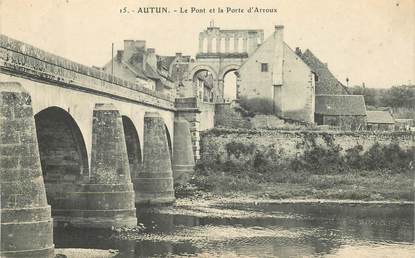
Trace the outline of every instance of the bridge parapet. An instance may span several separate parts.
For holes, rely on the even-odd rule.
[[[0,71],[37,80],[55,83],[68,87],[72,87],[101,94],[110,95],[120,98],[127,99],[131,101],[158,107],[163,109],[174,110],[173,98],[169,95],[146,88],[134,82],[125,80],[91,67],[86,66],[48,52],[25,43],[0,34]]]

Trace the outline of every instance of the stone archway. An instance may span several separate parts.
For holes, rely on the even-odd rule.
[[[226,102],[230,102],[239,98],[239,76],[237,72],[239,70],[240,66],[240,65],[235,64],[231,64],[231,65],[226,66],[221,72],[219,76],[220,79],[219,84],[220,89],[221,87],[221,91],[223,94],[223,100]],[[230,73],[234,72],[234,74]]]
[[[231,64],[223,68],[221,72],[219,73],[219,77],[217,77],[221,80],[223,80],[227,73],[232,72],[230,71],[235,71],[240,70],[238,69],[242,66],[239,64]]]
[[[216,81],[218,78],[218,73],[215,69],[208,65],[203,65],[199,64],[201,65],[197,65],[192,68],[189,73],[189,79],[193,79],[194,76],[197,72],[205,70],[211,72],[213,76]]]
[[[217,89],[218,82],[217,79],[217,72],[212,67],[204,65],[198,65],[191,71],[189,79],[191,82],[193,94],[192,95],[202,102],[213,102],[218,94]]]
[[[41,165],[45,184],[48,202],[52,207],[52,216],[64,216],[64,210],[72,209],[71,205],[72,201],[69,192],[79,192],[83,182],[88,180],[89,174],[88,158],[84,138],[76,122],[68,112],[58,107],[53,106],[38,112],[35,116],[36,131],[38,142]]]

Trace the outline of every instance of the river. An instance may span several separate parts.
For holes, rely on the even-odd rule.
[[[70,227],[55,227],[54,232],[55,248],[80,248],[115,249],[119,252],[113,257],[280,257],[415,257],[414,234],[414,204],[353,203],[321,202],[240,203],[234,202],[201,204],[189,202],[178,206],[153,209],[142,208],[136,213],[141,227],[136,230],[83,230]]]

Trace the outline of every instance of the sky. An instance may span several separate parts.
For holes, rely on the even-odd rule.
[[[111,59],[111,44],[115,43],[115,49],[123,49],[123,39],[147,40],[147,47],[154,47],[158,55],[173,55],[177,52],[194,56],[198,49],[198,33],[206,28],[211,20],[215,20],[215,25],[223,29],[264,29],[266,39],[273,31],[275,25],[284,25],[284,41],[293,49],[298,46],[303,50],[309,49],[324,62],[338,79],[345,84],[348,77],[350,86],[365,83],[366,87],[383,88],[402,84],[415,83],[415,0],[259,0],[253,1],[239,0],[74,0],[0,0],[0,33],[86,65],[102,66]],[[277,9],[276,13],[261,14],[235,13],[213,14],[208,12],[209,8],[226,7],[246,9],[252,7]],[[125,7],[131,10],[150,6],[167,6],[171,12],[167,14],[121,14],[119,10]],[[206,8],[206,13],[181,14],[173,11],[181,8]]]

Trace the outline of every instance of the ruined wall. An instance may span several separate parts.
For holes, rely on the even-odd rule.
[[[263,34],[263,30],[222,30],[218,27],[210,26],[205,30],[199,33],[199,54],[202,53],[250,53],[254,51],[258,45],[262,43],[264,35]]]
[[[363,147],[363,152],[366,151],[377,142],[382,145],[386,145],[392,143],[398,143],[402,149],[414,148],[414,140],[415,134],[398,132],[385,132],[381,133],[365,132],[353,133],[355,132],[336,132],[308,131],[292,130],[294,131],[267,130],[225,129],[214,129],[201,134],[201,156],[205,159],[217,159],[224,161],[228,159],[228,154],[226,149],[226,145],[231,142],[242,143],[246,146],[253,145],[260,150],[271,149],[277,154],[280,159],[288,161],[303,154],[313,140],[319,146],[326,147],[330,141],[335,145],[339,145],[343,154],[348,150],[358,145]],[[254,151],[249,155],[255,155]],[[244,159],[244,156],[239,158]],[[245,157],[247,159],[251,157]]]

